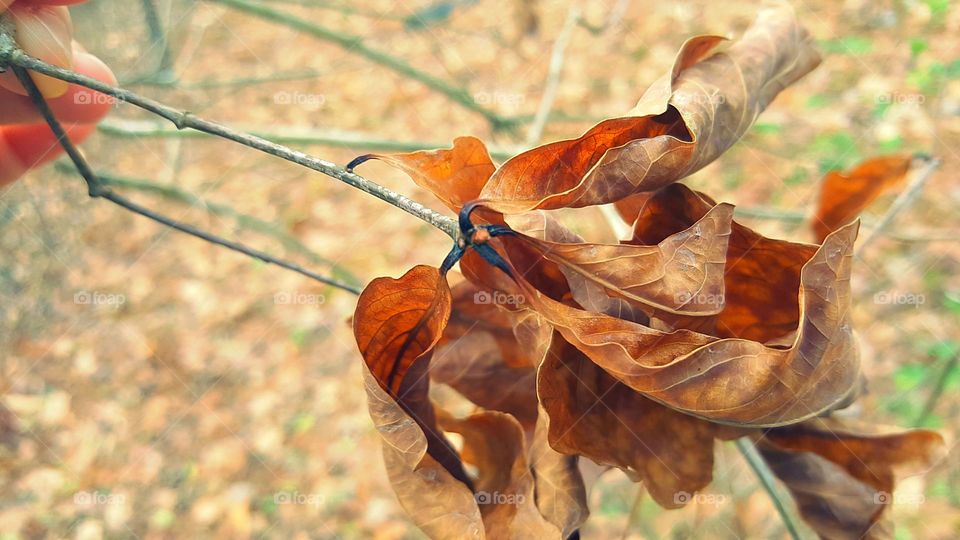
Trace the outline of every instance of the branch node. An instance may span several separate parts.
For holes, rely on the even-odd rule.
[[[184,111],[170,120],[175,126],[178,130],[182,130],[187,129],[191,127],[191,119],[193,118],[193,114],[188,111]]]

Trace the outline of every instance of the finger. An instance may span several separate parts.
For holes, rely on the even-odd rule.
[[[108,96],[76,84],[70,84],[64,95],[47,101],[59,121],[71,123],[95,123],[109,112],[114,100]],[[0,90],[0,124],[15,124],[38,123],[43,121],[42,117],[36,109],[29,97]],[[111,85],[116,85],[116,79],[108,67],[96,57],[87,53],[77,52],[74,59],[74,69],[78,72]]]
[[[13,182],[28,170],[48,162],[55,158],[63,152],[57,138],[46,124],[40,125],[29,125],[7,126],[0,127],[0,187]],[[75,144],[79,144],[91,134],[96,126],[92,124],[76,124],[63,126],[68,135],[68,139]]]
[[[72,35],[72,24],[67,7],[60,6],[39,6],[17,2],[9,10],[15,26],[15,37],[24,52],[46,62],[60,67],[71,68],[73,60]],[[66,92],[68,83],[43,75],[31,74],[32,78],[45,97],[57,97]],[[10,73],[6,73],[0,79],[0,86],[12,91],[23,94],[24,90]]]

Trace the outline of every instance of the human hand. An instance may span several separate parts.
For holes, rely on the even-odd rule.
[[[0,12],[11,18],[15,24],[16,40],[26,53],[54,65],[61,66],[113,85],[117,82],[108,66],[73,41],[71,19],[66,5],[81,3],[86,0],[0,0]],[[46,124],[12,71],[0,74],[0,186],[10,183],[32,168],[54,159],[62,150],[55,136]],[[96,123],[109,111],[113,101],[109,97],[81,86],[33,73],[32,78],[47,100],[56,117],[60,120],[73,143],[79,143],[93,131]]]

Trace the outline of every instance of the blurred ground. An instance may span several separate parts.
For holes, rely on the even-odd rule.
[[[165,229],[104,202],[88,200],[80,178],[47,167],[0,193],[0,399],[18,428],[0,433],[0,538],[421,538],[403,515],[385,479],[378,440],[367,415],[358,355],[347,324],[355,297]],[[741,144],[687,182],[723,201],[806,212],[816,200],[816,181],[824,170],[890,151],[926,151],[944,161],[920,199],[888,229],[901,237],[876,241],[855,269],[856,318],[872,393],[857,405],[864,419],[906,426],[917,422],[943,368],[960,349],[960,183],[960,40],[960,10],[945,0],[878,2],[796,1],[797,13],[823,46],[824,65],[779,97]],[[486,119],[406,78],[314,37],[207,2],[157,2],[175,57],[176,86],[141,83],[160,61],[161,47],[152,47],[139,2],[95,1],[74,10],[78,36],[135,90],[209,118],[233,124],[289,132],[291,127],[363,131],[372,139],[448,143],[457,135],[472,134],[502,145],[520,144],[525,132],[493,134]],[[83,147],[98,170],[171,185],[265,220],[365,282],[378,275],[398,275],[415,263],[437,264],[449,247],[447,238],[415,219],[330,179],[226,142],[205,139],[135,138],[100,133]],[[367,44],[465,88],[474,99],[505,116],[535,114],[542,93],[552,45],[567,15],[569,2],[454,1],[448,19],[429,2],[368,1],[353,3],[276,0],[263,3],[364,39]],[[577,135],[598,119],[627,111],[647,85],[667,70],[682,40],[699,32],[738,35],[753,19],[753,2],[586,2],[583,15],[593,30],[579,26],[572,35],[547,140]],[[583,538],[765,538],[785,535],[768,499],[734,448],[720,447],[711,498],[678,511],[662,511],[619,473],[603,475],[591,493],[592,516]],[[907,481],[893,511],[900,538],[952,538],[960,534],[960,465],[955,452],[925,478]],[[170,215],[325,271],[330,268],[224,216],[128,189],[130,196]],[[954,371],[926,424],[954,434],[960,424],[960,376]],[[392,169],[372,162],[361,173],[439,209],[439,204]],[[809,241],[807,229],[796,222],[742,218],[768,235]],[[613,238],[598,211],[568,213],[569,224],[598,240]],[[342,164],[368,150],[307,145],[308,152]],[[149,118],[128,106],[120,106],[110,120]],[[892,200],[887,196],[866,213],[875,222]],[[247,81],[278,75],[285,80]]]

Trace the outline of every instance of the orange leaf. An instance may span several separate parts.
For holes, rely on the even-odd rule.
[[[656,190],[696,171],[714,160],[748,130],[756,117],[780,91],[813,69],[821,61],[809,35],[797,22],[791,9],[782,5],[761,12],[757,20],[741,39],[722,51],[718,47],[724,40],[715,36],[699,36],[687,41],[678,55],[671,73],[650,87],[627,117],[603,121],[578,138],[544,145],[514,157],[496,171],[479,196],[488,208],[507,214],[520,213],[536,209],[589,206],[617,201],[633,193]]]
[[[717,317],[715,334],[719,337],[737,337],[765,343],[788,336],[798,328],[800,319],[799,297],[792,291],[799,291],[803,266],[816,254],[817,246],[767,238],[734,221],[728,243],[724,290],[724,309]],[[634,223],[632,243],[655,244],[697,222],[715,205],[713,200],[680,184],[674,184],[649,197],[636,215],[629,220]]]
[[[369,154],[355,159],[350,165],[354,166],[369,159],[377,159],[402,170],[410,176],[416,184],[430,191],[452,210],[457,213],[465,203],[477,198],[483,186],[494,172],[495,167],[483,142],[474,137],[465,136],[456,138],[451,149],[445,149],[398,154]]]
[[[421,265],[413,268],[399,279],[377,278],[367,285],[358,300],[354,318],[354,333],[361,353],[368,367],[382,387],[395,396],[400,395],[406,373],[416,361],[436,345],[449,318],[451,307],[451,293],[445,277],[435,268]]]
[[[912,163],[912,157],[905,155],[895,155],[874,158],[862,162],[847,173],[836,171],[827,172],[821,183],[818,208],[811,222],[811,226],[817,241],[821,243],[827,234],[852,221],[872,202],[884,193],[903,182]]]

